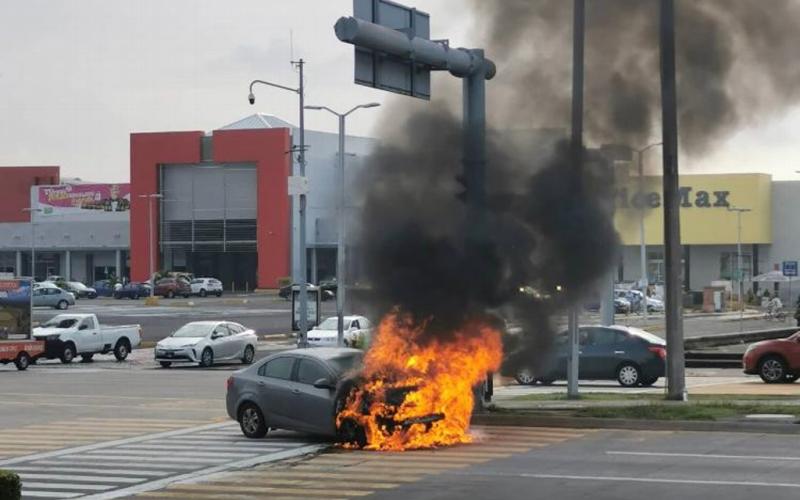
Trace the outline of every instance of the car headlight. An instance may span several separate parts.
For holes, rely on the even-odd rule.
[[[194,347],[198,344],[196,343],[189,343],[191,344],[186,344],[181,346],[181,348],[189,348]]]

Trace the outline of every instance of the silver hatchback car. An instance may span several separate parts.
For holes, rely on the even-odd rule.
[[[352,387],[348,382],[362,364],[364,352],[358,349],[342,348],[311,348],[286,351],[272,355],[246,369],[235,372],[227,381],[226,407],[228,415],[239,422],[243,434],[249,438],[260,438],[265,436],[270,428],[277,428],[304,432],[329,437],[345,437],[349,441],[352,437],[342,436],[336,425],[336,415]]]

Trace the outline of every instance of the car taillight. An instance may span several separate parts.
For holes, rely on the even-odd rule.
[[[647,349],[651,352],[658,355],[662,360],[666,360],[666,350],[664,347],[658,346],[651,346]]]
[[[233,377],[229,377],[226,382],[226,389],[229,390],[230,390],[234,383],[234,379]]]

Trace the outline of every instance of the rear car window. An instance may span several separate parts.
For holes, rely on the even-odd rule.
[[[266,377],[285,380],[289,380],[291,378],[291,374],[294,363],[294,358],[284,357],[277,358],[266,363],[259,368],[259,375]]]
[[[299,362],[297,377],[298,382],[305,384],[313,385],[318,380],[322,378],[329,378],[329,374],[325,368],[317,362],[312,360],[302,359]]]

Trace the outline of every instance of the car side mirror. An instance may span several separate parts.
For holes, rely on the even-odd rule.
[[[215,340],[221,337],[221,335],[215,333],[211,335],[211,339],[214,340]]]
[[[313,385],[315,388],[322,389],[326,389],[331,390],[335,389],[335,387],[328,378],[321,378],[316,381],[315,381]]]
[[[88,329],[88,325],[82,325],[77,329],[80,330],[84,330]]]

